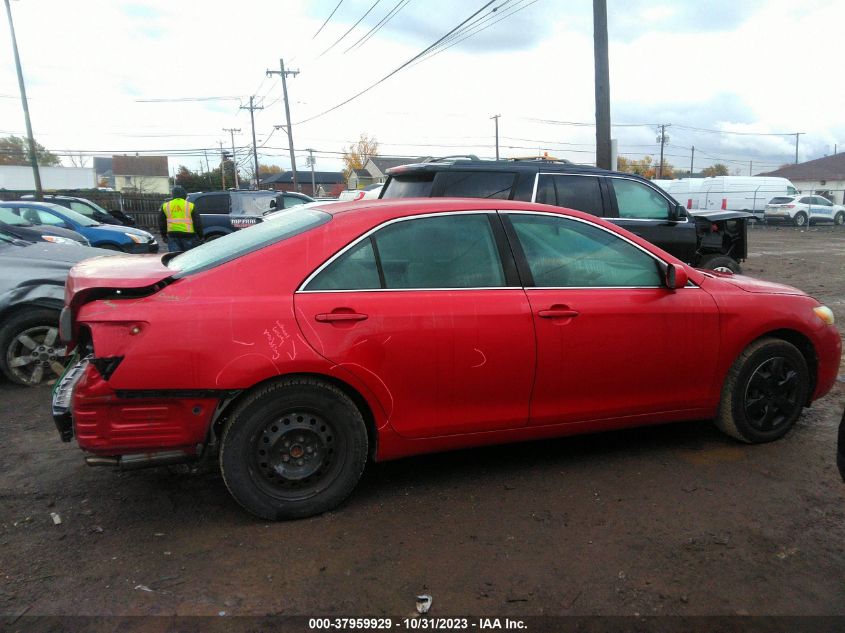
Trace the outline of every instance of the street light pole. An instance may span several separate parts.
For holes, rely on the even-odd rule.
[[[494,119],[495,125],[495,152],[496,160],[498,161],[500,156],[499,151],[499,134],[498,121],[500,117],[500,114],[496,114],[489,118]]]
[[[43,192],[39,168],[37,160],[36,147],[32,129],[24,81],[11,11],[9,0],[5,0],[6,11],[7,13],[17,73],[22,104],[25,120],[29,149],[29,156],[32,167],[35,187],[35,200],[43,200]]]

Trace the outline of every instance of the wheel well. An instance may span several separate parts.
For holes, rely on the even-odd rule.
[[[225,404],[214,420],[212,427],[213,436],[220,437],[230,414],[242,399],[248,396],[252,391],[269,383],[292,378],[310,378],[323,381],[343,391],[353,402],[360,412],[366,426],[368,441],[368,452],[371,459],[375,457],[378,439],[375,419],[370,406],[366,400],[354,387],[336,378],[321,374],[313,373],[295,373],[278,375],[255,384],[239,393]]]
[[[782,329],[768,332],[757,339],[764,338],[775,338],[783,340],[792,344],[800,351],[806,362],[808,367],[810,378],[810,387],[807,406],[810,404],[810,399],[815,390],[817,379],[818,357],[811,341],[806,336],[795,330]]]
[[[55,311],[58,318],[62,308],[62,304],[49,305],[38,303],[21,303],[12,305],[0,310],[0,325],[18,313],[41,309]]]

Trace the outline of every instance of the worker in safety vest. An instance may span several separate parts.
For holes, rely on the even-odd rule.
[[[172,199],[162,205],[159,220],[159,230],[166,239],[169,252],[186,251],[198,245],[203,237],[201,219],[195,208],[194,204],[186,200],[186,191],[182,186],[176,185],[172,191]]]

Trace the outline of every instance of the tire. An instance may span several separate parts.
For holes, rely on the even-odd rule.
[[[835,216],[833,221],[835,226],[842,226],[845,222],[845,212],[840,212],[835,215]]]
[[[803,212],[799,212],[794,216],[793,220],[793,224],[797,227],[802,227],[806,226],[808,222],[808,218],[807,214]]]
[[[262,518],[272,520],[305,518],[331,510],[344,501],[357,485],[368,456],[367,430],[360,411],[351,399],[339,389],[319,380],[302,378],[284,380],[260,387],[237,406],[222,436],[219,462],[226,486],[237,502],[248,511]]]
[[[205,243],[218,239],[224,235],[220,234],[212,234],[207,236],[203,238],[203,243]]]
[[[122,248],[114,244],[106,243],[108,244],[103,244],[96,247],[97,248],[118,252],[124,252]]]
[[[719,272],[730,272],[736,274],[741,274],[741,269],[740,264],[734,259],[726,255],[718,254],[711,254],[703,257],[696,267],[706,269],[713,270]]]
[[[58,337],[59,312],[43,308],[30,308],[16,313],[4,324],[0,327],[0,371],[13,383],[26,386],[35,386],[58,378],[64,370],[67,358],[66,346],[62,344]]]
[[[747,443],[761,443],[773,441],[785,435],[797,421],[809,396],[810,386],[809,370],[805,359],[796,347],[785,341],[773,338],[763,338],[749,345],[736,360],[727,375],[722,391],[720,405],[715,423],[718,428],[731,437]]]

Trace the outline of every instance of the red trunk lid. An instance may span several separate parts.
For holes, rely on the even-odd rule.
[[[65,290],[65,305],[76,306],[81,302],[88,291],[101,288],[120,290],[150,287],[171,277],[176,272],[163,265],[161,255],[140,256],[136,255],[127,255],[123,256],[102,257],[85,260],[73,266],[69,273]]]

